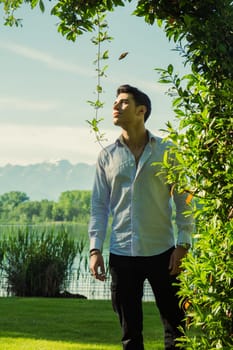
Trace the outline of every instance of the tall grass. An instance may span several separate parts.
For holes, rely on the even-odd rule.
[[[60,292],[64,288],[73,264],[74,260],[78,253],[81,254],[84,248],[84,242],[81,240],[76,242],[70,238],[66,230],[62,227],[56,231],[50,228],[50,230],[38,230],[33,227],[26,226],[24,229],[19,227],[12,233],[5,237],[1,237],[0,244],[0,251],[3,257],[1,264],[1,268],[6,277],[8,284],[8,290],[17,296],[58,296]]]

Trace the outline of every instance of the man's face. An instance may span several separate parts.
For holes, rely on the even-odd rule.
[[[113,105],[113,113],[112,111],[113,117],[113,121],[114,125],[123,126],[124,126],[130,123],[131,124],[135,122],[137,118],[137,111],[139,106],[136,106],[134,99],[132,95],[127,93],[120,93],[115,101]]]

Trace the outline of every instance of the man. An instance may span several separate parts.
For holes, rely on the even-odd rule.
[[[144,350],[142,331],[143,327],[142,306],[143,284],[146,278],[152,287],[165,331],[165,350],[175,349],[175,339],[181,334],[177,327],[183,326],[184,313],[180,308],[177,294],[176,278],[180,271],[181,260],[186,254],[191,243],[191,220],[183,215],[183,211],[187,210],[186,197],[171,190],[171,185],[167,184],[166,177],[157,173],[162,169],[158,162],[162,161],[165,150],[169,147],[168,143],[146,130],[145,123],[151,113],[151,102],[147,95],[136,88],[128,85],[121,85],[117,91],[117,97],[113,106],[113,120],[114,124],[121,127],[121,136],[114,143],[101,151],[98,160],[92,198],[91,218],[89,227],[90,247],[90,269],[94,277],[101,281],[105,281],[105,268],[102,253],[102,249],[105,237],[109,213],[112,213],[112,226],[110,244],[110,254],[109,263],[112,280],[111,287],[113,308],[118,314],[122,330],[122,342],[124,350]],[[172,223],[172,196],[176,205],[176,221],[178,228],[178,237],[175,243]]]

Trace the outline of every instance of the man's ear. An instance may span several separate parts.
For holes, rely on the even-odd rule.
[[[144,105],[140,105],[136,108],[138,108],[138,113],[139,115],[143,115],[144,116],[147,110],[146,106]]]

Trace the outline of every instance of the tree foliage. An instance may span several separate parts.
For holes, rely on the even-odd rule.
[[[191,304],[188,312],[191,320],[191,326],[198,331],[193,335],[186,335],[179,346],[188,349],[210,350],[215,349],[232,349],[233,345],[233,240],[232,236],[233,228],[233,120],[232,112],[233,108],[233,4],[231,0],[138,0],[135,4],[135,15],[139,16],[152,25],[157,21],[165,32],[168,40],[173,40],[183,59],[191,65],[191,74],[180,78],[174,71],[172,63],[165,69],[160,69],[161,82],[170,84],[168,92],[172,96],[174,112],[179,122],[177,130],[168,123],[169,138],[173,141],[174,146],[172,151],[178,162],[175,168],[165,161],[164,166],[168,172],[170,178],[181,191],[188,191],[198,202],[195,214],[197,221],[197,233],[194,253],[188,255],[184,265],[185,271],[181,276],[183,298],[188,297]],[[74,40],[86,31],[92,31],[94,27],[93,18],[98,11],[102,12],[111,11],[117,6],[124,6],[127,1],[98,0],[91,1],[60,0],[53,7],[52,14],[60,18],[58,30],[69,39]],[[9,8],[17,7],[22,3],[18,1],[6,2],[6,12],[11,15]],[[38,2],[29,2],[33,6]]]
[[[233,41],[233,5],[231,1],[172,1],[172,7],[154,7],[147,17],[148,21],[153,22],[152,12],[157,17],[164,20],[164,27],[166,34],[170,40],[174,39],[181,54],[191,65],[192,73],[180,78],[173,70],[172,65],[160,70],[161,76],[161,82],[170,84],[169,93],[173,98],[173,109],[179,121],[178,131],[168,123],[169,137],[174,143],[173,153],[179,163],[175,168],[167,164],[163,165],[169,172],[170,181],[175,182],[181,191],[187,191],[198,200],[199,205],[196,209],[195,214],[197,221],[197,230],[194,254],[189,254],[184,265],[185,273],[181,275],[182,288],[181,295],[189,298],[191,306],[188,312],[191,319],[191,325],[198,331],[195,336],[186,336],[182,341],[183,347],[187,349],[231,349],[233,345],[233,321],[232,317],[233,293],[233,240],[232,236],[233,172],[233,125],[232,108],[233,104],[232,95],[233,90],[232,75],[233,63],[232,59]]]
[[[70,191],[62,192],[57,202],[45,199],[40,201],[31,201],[25,193],[17,191],[13,191],[0,196],[0,222],[6,224],[14,223],[21,224],[48,222],[87,222],[89,217],[90,207],[90,200],[91,192],[89,191],[73,190],[75,191]]]

